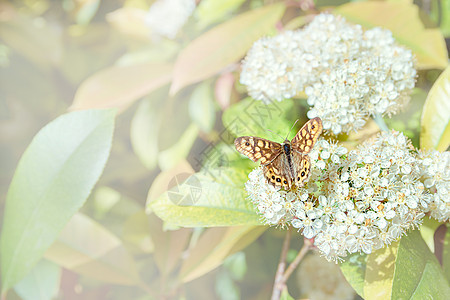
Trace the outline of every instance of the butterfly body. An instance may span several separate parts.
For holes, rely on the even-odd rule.
[[[263,173],[269,184],[289,190],[294,186],[300,187],[303,186],[309,174],[310,166],[310,162],[308,154],[316,142],[322,131],[322,123],[320,118],[314,118],[309,121],[302,127],[294,138],[290,141],[286,139],[282,144],[257,137],[249,136],[238,137],[235,141],[235,146],[238,151],[256,162],[260,160],[263,167]]]

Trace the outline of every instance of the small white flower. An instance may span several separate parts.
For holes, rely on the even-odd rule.
[[[314,244],[328,260],[339,260],[351,253],[357,252],[370,253],[387,245],[399,238],[409,230],[421,224],[425,212],[430,212],[431,216],[441,220],[448,220],[450,216],[449,183],[449,154],[436,152],[416,153],[409,140],[401,133],[392,131],[379,134],[376,138],[366,141],[355,150],[345,151],[335,143],[320,139],[311,152],[311,176],[303,188],[287,192],[275,189],[265,182],[261,168],[255,169],[249,176],[246,188],[259,213],[264,216],[266,223],[272,225],[289,223],[307,238],[314,238]],[[333,155],[338,156],[337,163],[333,162]],[[410,172],[404,172],[405,166],[409,166]],[[389,164],[381,164],[388,160]],[[428,185],[423,182],[428,180]]]
[[[151,30],[153,35],[166,37],[173,40],[180,29],[184,25],[195,9],[195,0],[157,0],[150,8],[146,16],[146,24]]]
[[[301,39],[301,34],[292,31],[288,31],[271,38],[263,38],[255,42],[245,59],[242,66],[242,71],[240,79],[241,83],[247,86],[249,94],[255,99],[264,101],[267,105],[273,100],[280,101],[287,98],[291,98],[303,89],[303,80],[305,71],[301,66],[294,63],[293,58],[297,49],[297,46]]]
[[[358,130],[363,127],[369,117],[378,114],[394,114],[406,104],[415,82],[414,58],[411,51],[397,45],[390,31],[379,28],[363,31],[361,26],[348,23],[343,17],[326,14],[322,14],[315,17],[313,21],[302,29],[297,31],[288,31],[271,38],[263,38],[255,43],[243,62],[241,77],[241,83],[247,86],[250,95],[254,98],[268,103],[272,100],[280,100],[293,97],[303,89],[308,97],[307,103],[312,107],[307,114],[308,118],[321,117],[324,129],[334,134],[347,133]]]
[[[427,206],[424,210],[426,212],[430,212],[431,216],[441,222],[449,221],[450,217],[450,152],[448,151],[442,153],[438,151],[419,151],[418,169],[423,179],[426,192],[433,194],[425,200],[425,205],[421,202],[422,206]],[[423,192],[423,187],[419,186],[417,189],[418,193]]]

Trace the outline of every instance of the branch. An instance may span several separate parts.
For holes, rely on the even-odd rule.
[[[312,246],[312,240],[304,238],[304,243],[301,249],[298,253],[293,262],[291,263],[286,271],[283,276],[282,281],[284,283],[286,283],[293,271],[295,270],[302,259],[311,248]]]
[[[282,249],[278,266],[275,277],[273,290],[271,299],[276,300],[280,299],[281,294],[284,284],[282,284],[283,276],[284,271],[286,266],[286,258],[289,247],[291,235],[291,230],[289,227],[285,237]]]
[[[279,300],[282,292],[285,287],[286,287],[286,283],[293,271],[296,269],[300,262],[306,254],[313,246],[313,240],[308,239],[304,238],[304,243],[294,260],[289,266],[285,272],[284,271],[286,265],[286,261],[285,261],[288,248],[289,248],[290,230],[289,230],[283,245],[282,251],[275,279],[273,291],[271,300]]]

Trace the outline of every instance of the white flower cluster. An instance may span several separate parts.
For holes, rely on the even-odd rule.
[[[258,212],[262,215],[264,223],[270,225],[284,224],[290,221],[294,215],[290,214],[295,212],[293,205],[297,203],[298,195],[292,191],[286,191],[280,190],[267,183],[267,181],[264,177],[262,167],[258,167],[249,174],[249,180],[246,182],[245,187]]]
[[[243,63],[240,82],[245,85],[253,98],[267,102],[271,100],[281,100],[292,97],[304,90],[308,97],[308,104],[312,106],[308,114],[308,118],[321,117],[325,129],[335,134],[357,130],[363,126],[370,115],[381,114],[393,114],[409,101],[409,95],[415,83],[416,72],[414,68],[412,52],[398,45],[389,30],[374,28],[364,32],[360,26],[347,23],[344,18],[327,14],[320,14],[302,30],[285,32],[272,38],[264,38],[256,42],[247,55]]]
[[[196,6],[195,0],[158,0],[150,7],[145,20],[147,25],[151,30],[153,35],[166,37],[170,39],[174,39],[179,30],[186,22],[193,12]]]
[[[429,190],[432,194],[432,197],[428,207],[425,211],[430,212],[430,216],[441,222],[449,221],[450,217],[450,152],[428,151],[419,151],[419,163],[418,168],[420,171],[425,188]]]
[[[280,35],[270,38],[263,38],[255,42],[248,54],[244,63],[240,79],[241,83],[247,86],[249,94],[255,99],[261,100],[268,104],[275,100],[281,101],[286,98],[290,98],[303,88],[304,80],[307,76],[303,69],[295,63],[296,61],[295,57],[298,53],[299,37],[295,32],[288,31]]]
[[[261,167],[253,170],[246,185],[249,196],[267,224],[283,224],[290,223],[294,228],[298,228],[307,239],[314,238],[314,244],[327,259],[336,260],[346,256],[350,253],[363,252],[368,254],[387,245],[401,237],[409,229],[420,225],[425,213],[431,210],[431,215],[439,220],[447,220],[449,216],[449,153],[439,154],[435,152],[423,154],[423,160],[406,137],[401,133],[393,131],[382,133],[374,139],[364,143],[358,148],[347,153],[347,149],[322,139],[317,144],[310,154],[311,162],[311,175],[305,187],[289,191],[277,190],[266,182]]]

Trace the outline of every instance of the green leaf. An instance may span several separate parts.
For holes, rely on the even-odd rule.
[[[14,290],[23,300],[48,300],[55,299],[59,290],[61,273],[61,269],[58,265],[46,260],[40,260],[28,275],[15,285]]]
[[[97,12],[100,4],[100,0],[92,0],[94,1],[90,1],[79,3],[79,7],[76,14],[76,22],[81,25],[87,25],[92,20]]]
[[[424,218],[424,220],[420,227],[420,234],[430,250],[430,251],[434,252],[435,251],[434,242],[434,236],[436,229],[442,224],[435,219],[431,218]]]
[[[223,0],[219,1],[213,0],[202,0],[198,6],[195,11],[195,16],[198,21],[196,25],[200,28],[205,28],[211,24],[219,22],[225,20],[231,13],[239,8],[245,0]]]
[[[449,148],[450,144],[450,122],[449,122],[446,127],[438,144],[436,148],[436,149],[441,151],[445,151]]]
[[[209,133],[213,129],[215,121],[215,108],[213,100],[212,90],[210,84],[207,83],[203,83],[196,87],[191,96],[189,102],[189,114],[193,122],[204,132]]]
[[[450,286],[445,278],[441,267],[434,254],[430,251],[417,230],[411,232],[400,240],[399,248],[396,261],[395,274],[393,285],[392,299],[398,299],[401,297],[419,299],[423,299],[431,295],[436,299],[450,299]]]
[[[288,291],[287,287],[285,287],[282,292],[281,295],[280,300],[293,300],[295,299],[291,296],[290,295]]]
[[[59,117],[39,131],[23,155],[19,163],[9,189],[6,201],[0,248],[1,256],[2,291],[5,292],[28,273],[40,259],[47,248],[51,245],[67,222],[84,203],[103,170],[109,154],[111,146],[115,112],[111,110],[92,110],[70,113]]]
[[[435,82],[429,93],[423,108],[421,123],[422,124],[420,138],[420,144],[422,149],[436,149],[440,151],[445,151],[450,145],[450,67],[447,67]]]
[[[447,225],[447,228],[443,245],[442,264],[445,276],[448,282],[450,282],[450,229]]]
[[[190,43],[179,55],[175,64],[173,82],[169,93],[173,95],[186,86],[212,76],[216,74],[224,68],[242,58],[251,47],[254,41],[269,33],[280,19],[285,9],[284,4],[275,4],[246,12],[232,19],[213,28]]]
[[[130,139],[134,151],[144,166],[151,170],[157,165],[158,157],[158,134],[160,127],[162,116],[158,108],[159,103],[152,101],[155,99],[144,99],[139,104],[132,119],[130,129]]]
[[[364,298],[364,284],[366,271],[367,255],[358,253],[356,253],[347,257],[340,265],[341,270],[346,279],[357,293],[359,295]]]
[[[239,288],[233,280],[229,273],[225,270],[222,270],[217,274],[216,279],[215,288],[216,294],[219,298],[221,300],[237,300],[241,299],[240,295],[240,291]]]
[[[92,205],[93,209],[93,216],[98,219],[102,219],[106,217],[121,200],[122,198],[121,194],[117,191],[107,186],[97,186],[92,195],[88,204]]]
[[[412,298],[423,299],[427,298],[427,295],[433,295],[433,299],[447,299],[450,295],[450,288],[442,270],[436,258],[422,239],[419,232],[416,230],[410,232],[399,241],[393,242],[389,247],[385,247],[376,251],[369,255],[354,254],[348,257],[347,260],[340,265],[342,271],[347,280],[361,297],[365,299],[408,299]]]
[[[205,231],[200,238],[194,248],[190,250],[190,255],[184,262],[180,271],[180,277],[183,282],[187,282],[197,278],[218,267],[225,259],[228,256],[236,250],[235,245],[244,239],[246,239],[246,243],[241,245],[239,250],[241,250],[260,236],[267,228],[263,226],[236,226],[238,227],[220,228],[210,228]],[[250,239],[248,234],[252,235]]]
[[[418,67],[421,69],[429,69],[434,68],[443,69],[447,67],[448,63],[448,55],[444,38],[439,29],[426,29],[420,20],[418,7],[409,1],[364,1],[362,2],[353,2],[338,7],[335,11],[335,13],[342,15],[349,21],[359,24],[367,28],[370,28],[379,26],[391,30],[397,41],[411,49],[417,58]]]
[[[410,299],[418,300],[426,298],[433,294],[433,299],[440,299],[444,300],[450,298],[450,290],[449,283],[446,279],[442,273],[442,269],[438,263],[434,263],[432,264],[426,264],[422,272],[421,277],[416,289],[412,294]],[[393,296],[393,299],[399,299],[394,297],[401,295],[402,290],[401,290]],[[404,278],[409,278],[403,274]]]
[[[230,250],[229,253],[230,255],[236,253],[240,251],[248,246],[261,236],[268,228],[267,226],[258,226],[253,230],[249,230],[248,232],[241,236],[241,237],[233,246]]]
[[[242,156],[236,149],[233,145],[223,142],[217,142],[219,143],[210,144],[199,153],[201,153],[198,159],[200,162],[201,170],[213,169],[226,166],[227,167],[233,167],[238,169],[245,170],[249,173],[257,164],[252,161],[246,157]],[[222,138],[231,138],[228,132],[224,131],[220,134]]]
[[[103,226],[84,215],[77,213],[70,221],[63,230],[56,241],[48,250],[45,254],[46,258],[69,270],[105,282],[126,285],[138,285],[140,281],[135,264],[131,256],[126,250],[119,238],[114,235]]]
[[[153,240],[151,239],[150,228],[149,216],[145,214],[144,209],[132,215],[128,218],[124,224],[123,228],[123,232],[121,238],[126,246],[130,251],[133,255],[138,255],[152,253],[155,247]]]
[[[230,272],[231,277],[235,280],[242,280],[247,271],[247,267],[245,253],[243,252],[238,252],[234,254],[225,259],[224,263],[223,264],[226,269]],[[259,235],[254,238],[255,239],[259,237]]]
[[[408,299],[412,298],[419,299],[427,298],[429,295],[433,295],[433,299],[448,299],[450,296],[450,287],[436,258],[422,239],[419,232],[416,230],[410,232],[399,241],[389,247],[373,253],[368,256],[365,279],[364,295],[365,299],[373,299],[388,298],[397,299],[401,298]]]
[[[160,152],[158,158],[158,162],[160,169],[164,171],[172,168],[186,158],[190,151],[197,137],[199,128],[195,124],[191,124],[185,131],[182,135],[178,142],[177,142],[169,148]]]
[[[155,201],[165,192],[171,188],[178,183],[178,180],[183,180],[195,173],[195,172],[191,166],[186,160],[182,160],[179,164],[168,170],[160,172],[153,181],[148,194],[147,200],[149,203]]]
[[[201,173],[197,173],[190,177],[183,183],[176,186],[164,194],[155,201],[151,201],[147,200],[147,207],[167,223],[174,225],[186,227],[202,227],[221,226],[244,225],[262,225],[251,202],[246,199],[247,195],[244,188],[244,184],[248,175],[246,171],[229,168],[208,169]]]
[[[447,38],[450,36],[450,1],[448,0],[442,0],[440,1],[431,1],[430,4],[431,5],[430,16],[433,20],[437,24],[439,25],[444,36]]]
[[[154,258],[157,266],[161,273],[165,276],[171,272],[182,260],[183,251],[185,251],[192,233],[192,229],[183,229],[163,231],[163,225],[160,219],[159,219],[154,216],[149,216],[150,224],[150,234],[155,245],[154,254]]]
[[[285,100],[281,102],[275,101],[268,105],[265,104],[260,101],[256,101],[251,98],[247,98],[233,105],[223,113],[223,121],[225,128],[235,137],[245,135],[249,135],[263,137],[268,137],[271,139],[278,140],[281,138],[275,134],[279,134],[284,137],[289,131],[293,124],[293,122],[289,121],[291,115],[297,117],[294,110],[293,100]],[[273,133],[267,130],[269,129],[275,133]]]
[[[295,30],[303,26],[310,21],[311,21],[311,15],[307,15],[303,16],[299,16],[291,20],[284,26],[284,30]]]
[[[82,110],[96,108],[114,108],[125,109],[138,99],[163,86],[171,80],[172,66],[167,64],[143,63],[143,64],[124,66],[116,66],[105,69],[96,73],[84,81],[80,86],[75,95],[74,100],[70,109],[73,110]]]
[[[392,243],[388,246],[378,250],[367,256],[366,267],[365,269],[363,293],[365,299],[391,299],[393,288],[393,284],[396,268],[396,258],[398,253],[399,241],[397,241]]]

